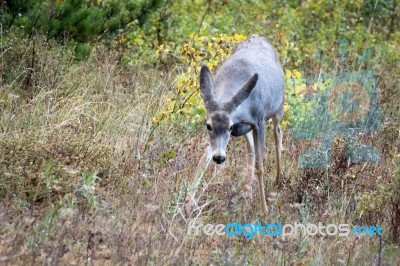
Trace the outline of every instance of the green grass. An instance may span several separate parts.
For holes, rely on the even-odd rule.
[[[296,142],[292,139],[289,128],[284,131],[284,170],[288,183],[284,189],[276,190],[273,185],[275,167],[272,131],[268,128],[265,174],[269,212],[263,215],[259,214],[259,197],[257,189],[251,202],[246,201],[241,190],[245,179],[245,144],[243,139],[234,139],[230,142],[227,162],[222,167],[211,164],[198,190],[196,201],[199,207],[193,210],[186,208],[185,200],[190,187],[196,181],[193,177],[196,165],[207,144],[205,130],[189,131],[189,122],[182,121],[177,125],[152,125],[152,116],[162,109],[165,98],[174,96],[173,86],[179,70],[173,68],[149,67],[138,65],[128,71],[121,69],[118,63],[118,54],[101,47],[86,61],[75,62],[66,47],[53,46],[38,53],[35,71],[28,87],[24,83],[29,76],[23,68],[25,58],[19,65],[9,65],[11,70],[0,91],[0,262],[20,265],[30,262],[37,264],[140,264],[210,264],[343,265],[377,264],[380,238],[296,237],[285,240],[267,237],[256,237],[248,242],[243,238],[187,236],[188,219],[197,219],[205,223],[251,223],[261,220],[266,222],[341,223],[374,225],[379,224],[386,229],[383,239],[383,262],[387,265],[399,264],[398,252],[399,212],[396,191],[399,187],[399,164],[394,157],[399,156],[398,120],[388,115],[380,132],[363,136],[365,142],[382,149],[382,163],[375,165],[347,165],[345,155],[346,139],[336,138],[333,148],[334,166],[326,170],[297,169],[297,159],[303,150],[317,144]],[[30,46],[21,46],[9,51],[6,58],[9,62],[23,54],[29,54]],[[391,75],[398,75],[398,70],[392,70]]]

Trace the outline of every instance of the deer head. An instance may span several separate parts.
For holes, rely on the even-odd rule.
[[[236,109],[250,94],[257,82],[258,78],[258,74],[254,74],[229,101],[225,102],[222,104],[218,103],[214,98],[213,93],[214,89],[214,85],[210,71],[207,66],[202,66],[200,74],[200,85],[201,93],[207,112],[207,127],[209,139],[209,144],[211,148],[213,161],[219,164],[224,162],[226,158],[226,148],[230,138],[230,136],[234,127],[231,117],[231,115]]]

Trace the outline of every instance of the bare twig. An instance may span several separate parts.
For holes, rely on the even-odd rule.
[[[200,22],[198,32],[200,33],[203,23],[207,14],[208,14],[211,9],[211,4],[212,0],[208,0],[207,3],[207,7],[204,13]]]
[[[378,264],[376,265],[381,266],[382,264],[382,252],[383,248],[382,237],[381,235],[379,238],[379,247],[378,260]]]
[[[4,64],[4,60],[3,43],[3,24],[1,21],[0,26],[0,47],[1,57],[0,74],[0,90],[2,90],[3,86],[3,82]]]

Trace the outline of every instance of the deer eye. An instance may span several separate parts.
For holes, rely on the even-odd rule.
[[[229,129],[229,131],[232,131],[233,129],[233,125],[231,125]]]
[[[212,131],[211,125],[207,123],[206,125],[208,130],[208,131]]]

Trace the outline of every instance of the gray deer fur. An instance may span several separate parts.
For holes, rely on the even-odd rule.
[[[200,78],[200,85],[201,93],[207,112],[207,125],[209,140],[209,146],[199,163],[200,165],[212,158],[218,164],[224,163],[226,156],[226,149],[230,136],[246,136],[249,155],[248,159],[249,183],[246,187],[247,192],[251,198],[251,184],[254,178],[254,166],[257,172],[260,193],[261,207],[263,212],[267,211],[263,179],[264,170],[263,165],[263,160],[265,148],[265,121],[271,118],[274,126],[274,136],[276,149],[277,165],[276,185],[280,187],[282,136],[279,124],[283,115],[284,91],[284,75],[281,65],[273,47],[262,37],[251,36],[249,39],[238,45],[228,60],[224,62],[213,80],[209,69],[205,66],[201,67]]]

